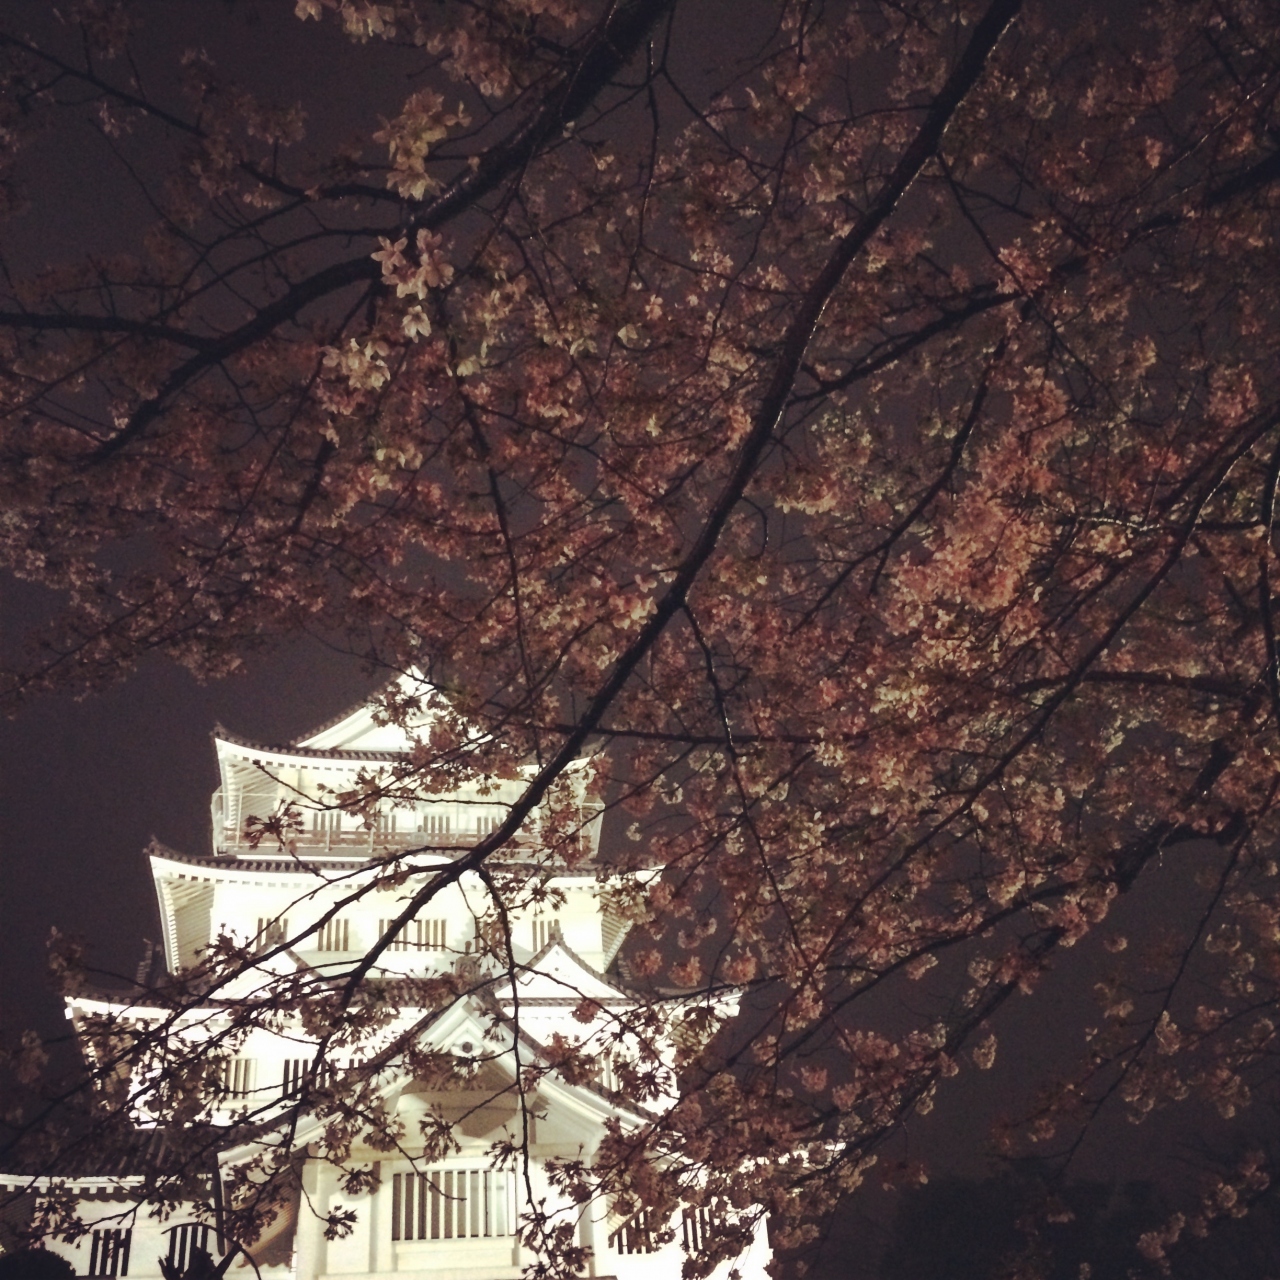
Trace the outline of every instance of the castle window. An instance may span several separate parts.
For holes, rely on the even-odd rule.
[[[220,1066],[220,1082],[224,1095],[229,1098],[245,1098],[255,1091],[256,1083],[256,1060],[247,1058],[236,1057],[223,1060]]]
[[[601,1059],[601,1064],[596,1076],[597,1081],[601,1088],[608,1092],[617,1092],[619,1088],[619,1083],[613,1060],[610,1056],[606,1056]]]
[[[533,948],[535,952],[541,951],[554,937],[560,934],[560,922],[557,916],[536,916],[532,922]]]
[[[304,1058],[296,1058],[284,1061],[282,1081],[282,1096],[286,1098],[292,1097],[301,1092],[304,1083],[309,1060]]]
[[[320,929],[317,936],[316,950],[323,952],[344,952],[350,949],[350,935],[349,920],[341,918],[328,920]]]
[[[127,1276],[132,1231],[128,1228],[97,1229],[92,1232],[91,1257],[87,1274],[94,1277],[117,1276]]]
[[[286,939],[288,932],[288,918],[257,917],[257,931],[255,937],[255,946],[262,948],[281,945]]]
[[[287,1099],[300,1095],[308,1083],[308,1076],[311,1071],[314,1058],[307,1057],[284,1060],[281,1087],[281,1097]],[[336,1066],[326,1062],[319,1067],[310,1083],[313,1088],[327,1088],[333,1084]]]
[[[682,1219],[682,1232],[684,1249],[688,1254],[704,1248],[716,1219],[713,1210],[705,1206],[684,1208]]]
[[[451,816],[447,813],[439,811],[429,811],[420,818],[418,825],[418,830],[426,834],[437,836],[448,836],[451,832]]]
[[[447,920],[440,918],[432,919],[417,919],[407,922],[390,942],[388,950],[395,952],[411,950],[446,950],[447,928]],[[386,934],[395,921],[388,919],[379,920],[379,933]]]
[[[488,1169],[445,1169],[417,1173],[395,1174],[392,1181],[392,1203],[391,1228],[393,1241],[410,1241],[510,1236],[513,1232],[514,1224],[512,1176],[508,1171]]]
[[[416,945],[419,950],[445,950],[447,920],[436,918],[434,919],[421,919],[413,921]]]
[[[656,1252],[661,1246],[656,1242],[651,1215],[642,1211],[634,1215],[618,1225],[608,1236],[608,1242],[611,1249],[620,1254],[647,1254]]]
[[[185,1273],[192,1261],[193,1250],[198,1249],[208,1253],[210,1229],[208,1225],[198,1224],[183,1224],[170,1229],[169,1237],[168,1261],[179,1274]]]

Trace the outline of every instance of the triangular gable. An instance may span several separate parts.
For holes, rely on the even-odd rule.
[[[315,750],[336,750],[360,752],[394,752],[411,750],[413,743],[412,735],[399,725],[375,724],[374,707],[367,701],[333,722],[293,745]],[[422,708],[412,727],[418,736],[425,736],[439,713],[437,707],[443,700],[436,688],[414,671],[396,678],[392,683],[403,692],[421,698]]]
[[[421,1043],[438,1052],[467,1052],[460,1047],[465,1043],[487,1047],[496,1058],[509,1051],[512,1038],[508,1034],[498,1046],[485,1038],[490,1026],[490,1020],[482,1011],[474,997],[465,997],[441,1012],[421,1033]],[[292,1150],[305,1150],[311,1143],[321,1141],[329,1119],[306,1114],[292,1136]],[[235,1165],[252,1157],[259,1148],[258,1141],[251,1139],[242,1145],[226,1149],[219,1157],[222,1166]],[[387,1077],[378,1091],[384,1099],[394,1097],[411,1081],[407,1075],[398,1074]],[[256,1128],[263,1135],[274,1133],[276,1122],[266,1121]]]
[[[436,1052],[465,1055],[479,1050],[514,1080],[514,1050],[518,1041],[520,1048],[519,1058],[525,1064],[547,1061],[545,1047],[525,1030],[516,1031],[508,1019],[500,1019],[495,1031],[492,1013],[485,1009],[481,997],[465,997],[438,1015],[422,1033],[422,1042]],[[646,1110],[633,1104],[611,1099],[596,1085],[574,1085],[550,1076],[540,1079],[537,1089],[540,1105],[560,1105],[601,1122],[613,1118],[645,1118]],[[306,1115],[292,1136],[291,1149],[304,1152],[310,1144],[321,1142],[329,1119]],[[220,1152],[219,1161],[223,1168],[250,1160],[260,1148],[258,1140],[252,1140]],[[379,1091],[388,1100],[414,1082],[406,1074],[389,1076]],[[271,1122],[265,1122],[257,1131],[264,1136],[272,1132]]]
[[[516,994],[520,1002],[549,1002],[571,1004],[588,999],[604,1004],[636,1004],[636,996],[588,964],[557,934],[529,961],[517,978]],[[506,1007],[514,1004],[509,978],[493,988],[493,997]]]

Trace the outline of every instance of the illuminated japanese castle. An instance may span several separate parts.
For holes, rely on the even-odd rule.
[[[603,1035],[639,999],[616,969],[628,925],[603,905],[596,867],[601,820],[585,809],[580,832],[591,856],[568,869],[527,833],[502,852],[507,863],[537,863],[552,895],[546,904],[509,915],[511,966],[500,974],[476,944],[485,887],[474,873],[463,874],[395,935],[373,974],[386,979],[465,973],[476,979],[444,1009],[426,1018],[421,1008],[399,1008],[394,1030],[419,1025],[422,1049],[471,1063],[469,1078],[444,1088],[404,1074],[378,1082],[405,1135],[395,1152],[356,1146],[347,1163],[371,1170],[371,1192],[344,1193],[339,1169],[313,1154],[323,1143],[323,1124],[305,1111],[289,1147],[301,1172],[301,1192],[252,1247],[253,1261],[267,1280],[402,1274],[414,1280],[514,1280],[534,1258],[516,1239],[516,1225],[530,1195],[569,1216],[578,1242],[592,1251],[586,1275],[653,1280],[680,1275],[683,1251],[706,1228],[705,1210],[687,1211],[663,1229],[640,1215],[621,1222],[600,1205],[572,1206],[547,1181],[548,1159],[591,1159],[611,1123],[630,1128],[647,1117],[614,1088],[613,1054],[624,1050]],[[155,845],[148,851],[162,924],[164,965],[173,976],[195,964],[220,935],[260,948],[263,961],[243,981],[346,969],[387,931],[434,866],[448,865],[498,825],[523,786],[519,780],[493,782],[357,818],[334,806],[334,796],[359,789],[358,779],[402,763],[415,738],[364,706],[300,741],[284,746],[257,745],[220,730],[214,736],[222,781],[212,803],[212,850],[189,856]],[[211,1209],[197,1205],[159,1222],[145,1210],[122,1218],[140,1178],[119,1172],[57,1180],[77,1197],[90,1232],[75,1245],[49,1242],[81,1275],[159,1277],[161,1257],[181,1267],[196,1244],[219,1257],[218,1223]],[[306,1035],[254,1030],[219,1060],[221,1122],[288,1109],[312,1066]],[[601,1065],[595,1078],[578,1084],[548,1072],[520,1106],[516,1065],[543,1062],[553,1036],[585,1046]],[[291,801],[302,821],[287,850],[269,838],[255,848],[246,839],[246,821],[270,816]],[[147,1009],[99,994],[70,997],[67,1014],[79,1033],[107,1013],[147,1016]],[[411,850],[418,878],[345,901],[397,850]],[[429,1113],[450,1122],[457,1149],[442,1159],[423,1159],[420,1120]],[[770,1251],[763,1230],[736,1265],[744,1280],[763,1280]],[[495,1168],[490,1148],[503,1141],[527,1145],[527,1166]],[[220,1181],[260,1149],[244,1142],[218,1155]],[[325,1217],[344,1208],[355,1212],[354,1229],[342,1239],[325,1239]],[[199,1011],[206,1034],[217,1035],[217,1010]],[[242,1255],[232,1260],[228,1277],[254,1275]],[[0,1176],[0,1191],[21,1185],[20,1178]],[[29,1195],[51,1185],[41,1179],[25,1182]],[[584,801],[584,768],[573,783]],[[583,1022],[584,1000],[599,1009]]]

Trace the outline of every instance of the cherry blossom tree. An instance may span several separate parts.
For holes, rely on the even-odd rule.
[[[732,1255],[764,1214],[786,1247],[869,1175],[912,1178],[882,1157],[887,1141],[963,1072],[992,1066],[1003,1006],[1035,990],[1065,949],[1098,937],[1114,954],[1094,1028],[1001,1144],[1063,1154],[1103,1107],[1142,1115],[1200,1100],[1230,1118],[1272,1083],[1280,944],[1276,492],[1280,469],[1276,207],[1280,194],[1280,11],[1263,0],[1209,0],[1105,16],[1015,0],[774,4],[757,30],[716,9],[722,44],[697,28],[709,11],[672,0],[490,0],[477,4],[299,0],[297,39],[325,22],[420,68],[411,93],[357,142],[307,152],[306,107],[255,98],[195,52],[181,59],[182,97],[153,93],[134,56],[147,37],[125,2],[80,4],[63,41],[3,33],[5,201],[20,206],[25,159],[89,111],[155,209],[137,254],[6,273],[0,320],[0,555],[9,571],[55,589],[64,607],[3,684],[8,700],[106,683],[157,651],[208,677],[232,671],[248,649],[307,628],[338,636],[391,671],[420,670],[450,694],[452,717],[401,770],[340,801],[354,812],[457,779],[531,769],[523,800],[449,874],[489,873],[535,807],[557,801],[570,762],[594,749],[599,795],[631,824],[613,869],[661,868],[617,895],[640,929],[628,956],[635,978],[699,995],[676,1015],[657,997],[637,1033],[676,1035],[679,1102],[563,1178],[572,1192],[665,1213],[693,1194],[722,1208],[695,1267]],[[1202,912],[1169,946],[1129,948],[1107,918],[1177,848],[1201,886]],[[1260,1154],[1143,1247],[1156,1262],[1184,1229],[1239,1212],[1273,1175]],[[334,1024],[373,1025],[367,976],[385,937],[331,999]],[[178,1012],[247,960],[232,947],[166,995]],[[356,1130],[377,1120],[358,1084],[306,1098]],[[889,1029],[871,1013],[885,990],[913,982],[928,1015]],[[245,1019],[271,1017],[313,994],[284,982]],[[724,1022],[720,997],[747,994],[750,1031]],[[180,1115],[195,1085],[176,1068],[166,1097]],[[532,886],[502,880],[495,900],[517,902]],[[115,1043],[103,1073],[144,1047]],[[570,805],[557,857],[573,858]],[[288,841],[287,813],[260,835]]]

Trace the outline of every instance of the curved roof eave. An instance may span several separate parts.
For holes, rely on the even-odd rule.
[[[359,762],[370,761],[385,763],[396,763],[409,759],[409,751],[353,751],[342,749],[323,749],[306,747],[294,744],[274,744],[262,743],[232,733],[219,724],[211,734],[216,746],[234,747],[285,762],[291,759],[302,761],[317,760],[329,760]]]
[[[198,855],[175,850],[154,839],[147,847],[146,853],[151,863],[153,879],[164,873],[164,863],[208,870],[239,874],[248,871],[272,874],[294,873],[313,878],[312,863],[322,863],[326,870],[356,870],[370,865],[371,858],[342,859],[329,857],[306,858],[307,855],[252,858],[243,858],[232,855]]]
[[[361,762],[400,763],[410,759],[411,751],[356,751],[334,748],[315,748],[294,744],[277,744],[263,743],[231,732],[220,724],[215,726],[211,736],[216,746],[226,745],[286,763],[292,760],[303,762],[315,760],[328,760],[357,763]],[[591,755],[584,755],[575,758],[564,767],[568,770],[579,770],[591,763]],[[518,767],[531,776],[536,772],[536,765],[529,764]],[[475,745],[483,745],[478,739]]]

